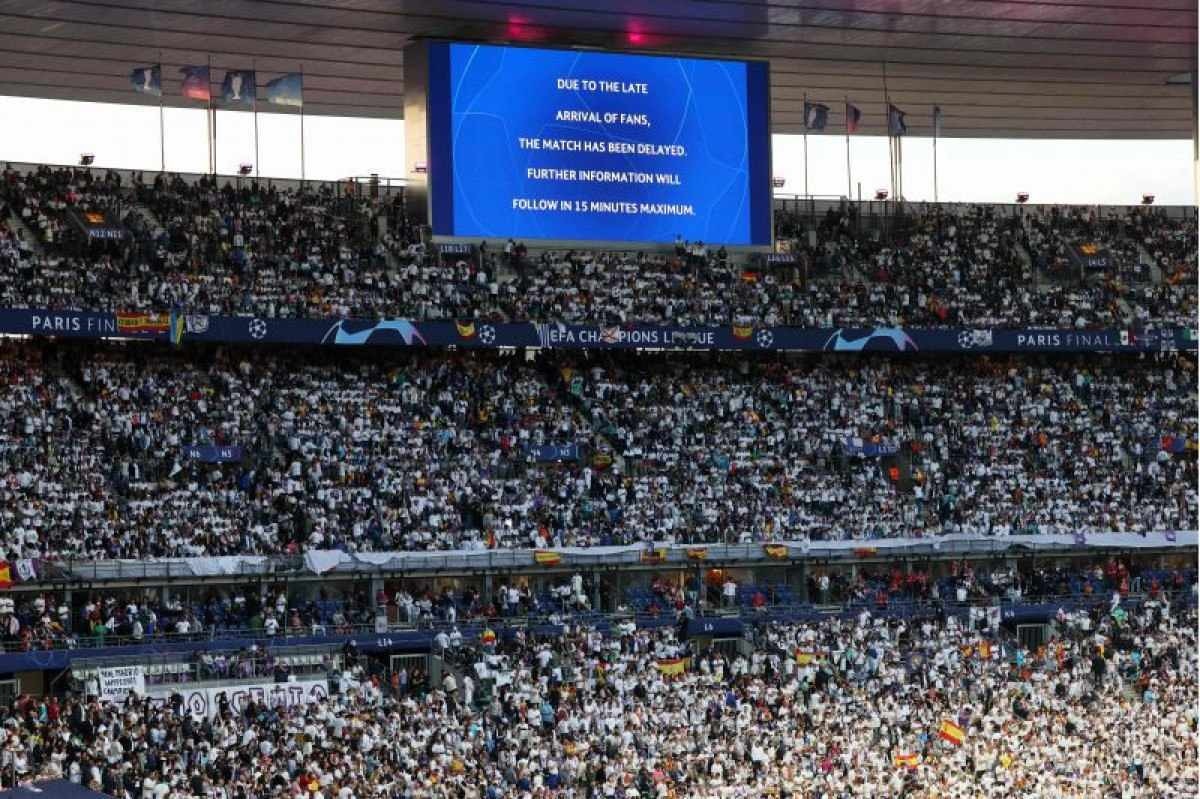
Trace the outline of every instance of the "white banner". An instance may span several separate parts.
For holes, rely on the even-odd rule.
[[[301,681],[278,683],[271,682],[211,687],[194,687],[174,685],[152,687],[146,694],[153,704],[165,704],[173,693],[179,693],[183,698],[183,712],[210,718],[215,717],[218,711],[218,695],[224,692],[234,713],[240,713],[250,701],[270,707],[290,707],[318,702],[329,695],[327,679],[311,679]]]
[[[144,667],[140,665],[103,668],[97,669],[98,689],[99,700],[123,704],[127,698],[130,691],[135,691],[140,695],[145,693],[145,682]]]

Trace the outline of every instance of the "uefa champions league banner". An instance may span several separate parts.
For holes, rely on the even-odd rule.
[[[868,328],[810,328],[753,326],[689,327],[642,325],[611,326],[529,322],[519,323],[342,319],[272,319],[191,314],[111,313],[31,310],[0,310],[0,333],[91,338],[122,337],[179,343],[190,342],[359,346],[591,349],[631,349],[929,353],[1048,353],[1197,351],[1196,331],[1180,328],[1147,329],[1143,331],[967,328],[935,329],[886,327]]]

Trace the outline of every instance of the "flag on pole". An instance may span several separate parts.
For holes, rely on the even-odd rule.
[[[888,130],[890,135],[895,136],[901,136],[907,133],[907,127],[905,119],[905,113],[893,105],[889,104],[888,109]]]
[[[845,115],[846,117],[846,129],[848,134],[857,133],[861,118],[861,110],[856,106],[847,102]]]
[[[804,106],[804,114],[805,128],[808,130],[825,130],[829,108],[823,104],[810,102],[805,99]]]
[[[934,136],[940,138],[942,135],[943,117],[943,113],[940,107],[935,105],[933,108],[933,118]]]
[[[182,76],[181,93],[186,98],[203,102],[211,101],[210,86],[210,70],[208,66],[184,66],[179,69]]]
[[[303,74],[298,72],[288,74],[265,83],[267,103],[299,107],[303,106]]]
[[[951,720],[946,720],[941,723],[938,732],[939,737],[956,746],[961,746],[965,740],[965,732],[961,726]]]
[[[251,106],[255,103],[256,97],[255,70],[230,70],[226,72],[222,86],[222,101],[227,104]]]
[[[130,76],[131,85],[136,92],[162,97],[161,64],[156,64],[149,66],[136,68],[131,71]]]

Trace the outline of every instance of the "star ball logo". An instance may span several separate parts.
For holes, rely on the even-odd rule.
[[[260,319],[254,319],[249,322],[248,329],[249,335],[256,340],[261,340],[267,335],[267,325],[265,321]]]
[[[957,341],[960,347],[964,349],[970,349],[974,347],[979,347],[984,348],[992,346],[993,342],[992,330],[977,330],[963,330],[958,333],[957,337]]]

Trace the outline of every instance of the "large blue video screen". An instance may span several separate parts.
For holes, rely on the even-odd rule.
[[[769,77],[766,63],[454,43],[434,43],[429,50],[429,153],[430,208],[434,235],[450,237],[539,239],[563,241],[668,243],[677,239],[727,245],[762,246],[771,244]]]

